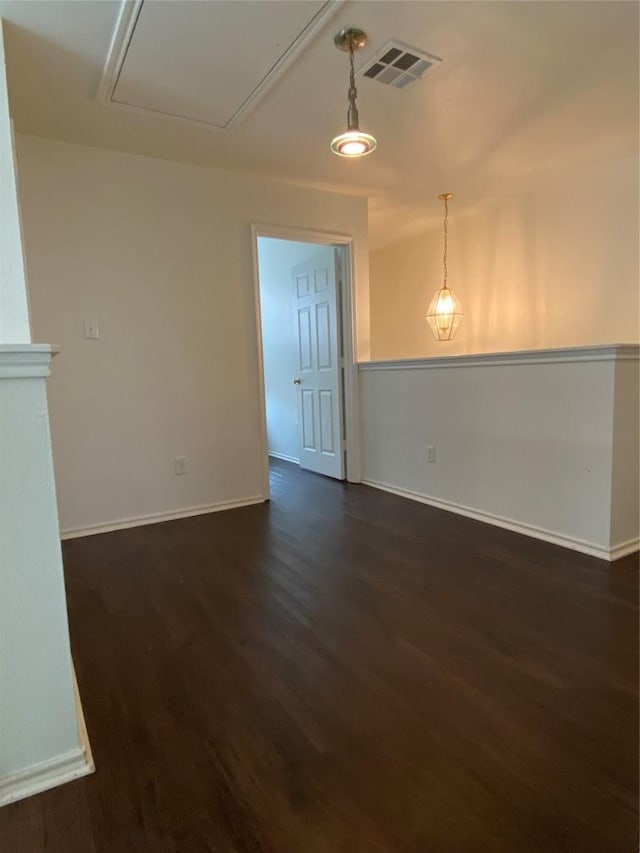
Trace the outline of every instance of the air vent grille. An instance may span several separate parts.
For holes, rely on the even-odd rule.
[[[369,60],[359,71],[360,75],[400,89],[421,78],[428,69],[442,62],[439,58],[420,50],[392,41],[387,44],[374,58]]]

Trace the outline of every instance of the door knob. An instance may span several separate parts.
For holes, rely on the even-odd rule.
[[[302,380],[299,378],[294,378],[293,380],[293,384],[295,385],[299,385],[302,384]]]

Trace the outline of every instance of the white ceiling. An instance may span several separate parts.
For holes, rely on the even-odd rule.
[[[252,96],[285,60],[325,6],[330,12],[332,3],[316,0],[293,3],[280,0],[275,2],[225,3],[223,15],[207,2],[191,4],[187,15],[182,4],[143,1],[140,5],[129,6],[118,27],[118,38],[122,32],[122,51],[112,53],[116,59],[113,69],[105,73],[105,81],[114,79],[105,93],[106,100],[122,105],[133,106],[165,115],[205,123],[219,130],[229,128]],[[242,49],[238,49],[238,33],[242,33]],[[219,13],[212,20],[212,8]]]
[[[369,196],[371,244],[375,247],[409,235],[439,216],[438,192],[455,191],[458,205],[473,205],[484,198],[510,194],[532,185],[543,174],[562,174],[592,162],[635,155],[638,148],[638,4],[634,2],[529,1],[417,2],[362,0],[336,4],[335,13],[254,107],[229,131],[150,113],[128,111],[103,103],[96,96],[120,9],[120,2],[1,0],[0,11],[4,19],[12,110],[17,131],[137,153],[262,174],[298,183]],[[286,44],[320,3],[235,0],[200,2],[189,0],[146,0],[149,28],[139,31],[141,47],[116,93],[170,112],[185,108],[195,117],[210,116],[221,106],[228,111],[281,42]],[[347,57],[333,46],[333,33],[348,25],[363,27],[371,38],[357,63],[366,61],[392,38],[444,59],[419,81],[400,91],[363,78],[358,79],[361,126],[379,139],[377,152],[360,161],[344,161],[329,152],[329,140],[346,126]],[[238,67],[235,71],[229,46],[235,28]],[[213,74],[199,60],[210,46]],[[256,44],[256,28],[264,37]]]

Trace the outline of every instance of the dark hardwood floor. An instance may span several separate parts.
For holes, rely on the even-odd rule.
[[[556,853],[633,853],[638,850],[637,797],[638,747],[638,564],[633,556],[612,565],[361,486],[341,484],[278,462],[272,466],[272,503],[65,542],[64,553],[74,659],[97,770],[94,775],[0,810],[0,847],[4,853],[202,853]]]

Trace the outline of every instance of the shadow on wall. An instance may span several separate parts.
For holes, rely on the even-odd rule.
[[[374,360],[603,344],[638,341],[638,165],[635,158],[601,166],[598,171],[560,184],[555,180],[528,193],[505,199],[492,199],[465,215],[460,204],[450,214],[449,243],[449,283],[462,301],[465,316],[455,341],[435,342],[424,319],[429,300],[442,281],[442,226],[431,228],[423,234],[372,253],[370,264],[372,356]]]

